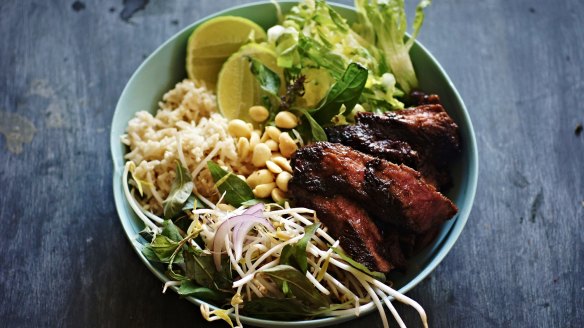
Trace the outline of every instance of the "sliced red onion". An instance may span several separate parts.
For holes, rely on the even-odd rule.
[[[259,203],[250,207],[243,212],[242,215],[250,215],[255,216],[259,218],[263,218],[263,211],[264,207],[263,203]],[[244,223],[240,223],[240,224],[235,225],[233,229],[233,236],[237,236],[238,235],[238,231],[242,225]],[[236,244],[237,243],[234,237],[234,244]]]
[[[215,265],[218,270],[221,270],[221,253],[224,247],[225,237],[232,229],[238,230],[236,234],[234,232],[233,242],[235,248],[239,249],[243,248],[244,237],[255,224],[261,224],[268,229],[273,230],[273,227],[268,220],[264,218],[260,209],[259,211],[255,210],[253,215],[243,214],[231,217],[224,221],[217,229],[213,241],[213,257]]]
[[[249,232],[253,228],[256,223],[254,222],[243,222],[237,228],[239,229],[234,229],[233,236],[234,252],[235,260],[238,261],[242,258],[242,251],[245,240],[245,238]]]
[[[264,205],[263,203],[259,203],[252,206],[245,210],[242,214],[253,215],[259,212],[262,212],[263,214]]]

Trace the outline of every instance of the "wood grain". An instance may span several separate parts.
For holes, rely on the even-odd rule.
[[[36,131],[30,143],[24,143],[22,153],[9,152],[6,137],[0,137],[0,318],[2,327],[161,327],[196,326],[225,327],[202,321],[197,308],[172,293],[161,295],[161,283],[142,265],[125,238],[115,212],[112,193],[112,167],[109,150],[109,128],[115,104],[125,83],[141,61],[165,40],[190,23],[216,11],[251,1],[207,0],[139,1],[73,1],[9,0],[0,2],[0,112],[15,114],[33,123]],[[584,92],[584,2],[576,0],[465,1],[437,0],[429,10],[420,40],[441,62],[465,100],[475,127],[480,154],[479,187],[472,215],[457,245],[432,275],[408,294],[425,306],[432,327],[584,327],[584,135],[575,135],[575,128],[584,122],[584,109],[579,98]],[[380,326],[379,318],[373,314],[343,325],[347,327]],[[410,309],[398,305],[408,323],[417,326],[417,315]],[[147,2],[144,8],[128,15],[128,7]]]

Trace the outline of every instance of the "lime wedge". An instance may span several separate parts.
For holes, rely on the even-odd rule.
[[[261,27],[252,21],[244,18],[232,16],[222,16],[211,19],[197,27],[193,32],[189,38],[187,48],[186,68],[189,79],[197,79],[205,81],[208,87],[214,90],[217,82],[218,74],[224,62],[244,44],[250,41],[257,42],[263,42],[266,38],[266,33]]]
[[[255,44],[250,44],[244,46],[227,60],[223,66],[219,75],[217,86],[217,99],[220,111],[228,119],[233,119],[238,118],[248,122],[252,122],[248,113],[249,108],[254,105],[262,105],[260,94],[260,87],[250,70],[250,65],[248,57],[252,57],[258,60],[272,70],[280,75],[282,90],[284,85],[283,74],[282,69],[277,66],[277,56],[275,52],[266,46]]]

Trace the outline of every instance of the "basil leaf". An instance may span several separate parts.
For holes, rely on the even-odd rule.
[[[185,272],[187,278],[195,281],[198,285],[211,288],[215,288],[214,281],[214,277],[216,270],[211,256],[198,255],[192,251],[185,250],[183,253],[184,254],[185,268],[186,266]]]
[[[309,112],[305,110],[301,110],[304,116],[308,121],[311,127],[311,132],[312,136],[315,141],[328,141],[327,136],[324,130],[320,124],[313,118]]]
[[[193,282],[188,280],[183,281],[178,290],[178,294],[183,297],[190,296],[194,297],[201,300],[215,302],[224,302],[228,300],[231,295],[223,292],[205,287],[200,286]]]
[[[263,319],[276,320],[295,320],[308,318],[320,315],[325,315],[343,306],[342,304],[335,305],[324,309],[316,310],[303,304],[300,300],[293,298],[285,298],[281,299],[264,297],[244,302],[242,312],[249,316]]]
[[[222,267],[221,271],[216,271],[214,278],[215,285],[216,285],[218,290],[221,290],[229,292],[233,291],[232,284],[233,286],[233,279],[231,265],[230,261],[228,257],[222,257],[221,262],[221,267]]]
[[[224,199],[226,203],[236,207],[238,207],[243,203],[254,199],[255,198],[251,188],[242,180],[233,174],[222,169],[219,165],[212,161],[208,161],[207,164],[217,188],[221,194],[225,193]]]
[[[205,207],[201,201],[193,194],[191,194],[187,199],[183,206],[181,210],[183,211],[187,211],[195,209],[204,208],[206,208]]]
[[[319,227],[321,223],[315,223],[305,228],[305,234],[297,243],[293,244],[289,244],[284,247],[281,253],[280,260],[279,264],[283,264],[295,266],[298,269],[305,274],[308,268],[306,250],[308,243]]]
[[[162,230],[161,235],[165,236],[176,242],[180,242],[183,238],[177,226],[170,220],[164,220],[162,224],[163,229]]]
[[[367,267],[360,263],[352,259],[347,255],[345,254],[343,250],[337,247],[336,247],[332,250],[337,254],[345,261],[355,268],[383,282],[387,281],[386,280],[386,277],[384,273],[369,270]]]
[[[157,235],[150,244],[144,246],[142,252],[146,258],[152,261],[166,263],[170,262],[173,254],[179,245],[179,243],[166,236],[162,235]],[[179,252],[174,258],[173,263],[183,263],[184,261],[182,256]]]
[[[148,227],[146,227],[138,233],[143,238],[150,243],[153,239],[154,238],[154,234],[153,231]]]
[[[247,57],[250,63],[250,69],[252,73],[256,78],[262,90],[263,90],[273,96],[278,96],[281,81],[279,75],[258,60],[252,57]]]
[[[171,219],[180,214],[183,206],[193,191],[194,184],[191,176],[187,169],[185,169],[177,160],[175,173],[176,173],[175,179],[172,184],[170,192],[163,204],[164,219]]]
[[[198,251],[191,247],[189,247],[184,253],[185,271],[186,277],[201,286],[217,290],[224,290],[231,291],[231,288],[233,281],[230,263],[228,258],[222,258],[222,270],[217,272],[215,265],[211,256]]]
[[[175,271],[175,270],[170,263],[165,274],[171,279],[177,281],[182,281],[187,279],[185,275],[184,277],[182,270],[178,269],[180,270]]]
[[[184,214],[172,220],[173,222],[179,230],[183,232],[188,231],[189,226],[190,226],[193,221],[189,218],[187,214]]]
[[[291,266],[287,265],[279,265],[274,267],[260,271],[264,274],[268,276],[277,283],[280,288],[282,288],[284,283],[286,283],[292,295],[293,295],[298,299],[313,307],[321,308],[330,306],[330,299],[318,291],[306,276],[298,270]]]
[[[356,63],[350,63],[347,68],[339,81],[338,81],[332,86],[327,95],[322,101],[319,107],[310,111],[318,122],[319,122],[323,125],[329,124],[335,115],[339,114],[342,105],[346,106],[346,112],[350,113],[358,101],[368,78],[368,70],[364,67]]]

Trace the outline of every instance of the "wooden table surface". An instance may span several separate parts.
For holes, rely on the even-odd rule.
[[[121,0],[89,1],[3,0],[0,6],[0,232],[0,327],[226,327],[204,322],[197,308],[173,293],[161,294],[161,284],[139,260],[123,232],[114,207],[109,139],[109,130],[116,101],[131,74],[146,57],[165,40],[195,20],[222,9],[252,1],[219,0],[189,0],[141,1]],[[443,65],[465,100],[476,131],[480,157],[480,174],[476,200],[468,224],[452,251],[431,276],[408,294],[425,307],[432,327],[583,327],[584,319],[584,133],[579,132],[584,121],[584,2],[577,0],[488,0],[478,1],[436,0],[427,13],[427,20],[419,39]],[[343,325],[343,327],[381,326],[375,313]],[[399,306],[407,322],[416,327],[418,322],[414,310]]]

